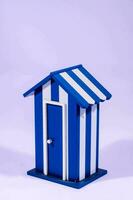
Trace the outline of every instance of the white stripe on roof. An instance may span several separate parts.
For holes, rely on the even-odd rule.
[[[81,94],[82,97],[90,104],[95,104],[95,103],[94,99],[85,92],[75,81],[76,80],[74,80],[65,72],[59,74],[74,88],[79,94]]]
[[[73,71],[87,86],[102,100],[106,100],[106,96],[91,82],[79,69],[75,69],[71,71]]]

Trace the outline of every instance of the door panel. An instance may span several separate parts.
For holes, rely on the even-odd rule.
[[[47,134],[48,156],[48,175],[57,176],[55,177],[62,178],[62,107],[57,105],[47,104]]]

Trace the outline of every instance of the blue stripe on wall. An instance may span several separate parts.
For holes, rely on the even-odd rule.
[[[69,172],[69,180],[72,181],[78,181],[79,179],[79,147],[80,129],[80,108],[75,101],[75,99],[71,96],[69,94],[68,99],[68,133],[68,154]]]
[[[35,155],[36,169],[42,172],[43,172],[43,115],[42,108],[43,110],[42,99],[42,87],[39,87],[39,88],[35,90],[34,100],[35,110]]]
[[[96,143],[97,141],[96,146],[96,170],[98,170],[99,164],[99,114],[100,104],[98,104],[97,107],[97,139]]]
[[[86,111],[86,148],[85,163],[85,177],[88,178],[86,177],[90,176],[90,169],[91,163],[90,165],[91,161],[91,106],[87,108]]]
[[[51,101],[59,101],[59,87],[58,83],[54,80],[52,78],[51,83]]]

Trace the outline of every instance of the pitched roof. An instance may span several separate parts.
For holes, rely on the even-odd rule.
[[[104,101],[111,98],[112,95],[90,74],[82,65],[78,65],[76,66],[67,68],[53,72],[51,72],[49,76],[48,76],[33,87],[25,93],[24,92],[24,97],[25,97],[42,85],[43,85],[49,80],[52,78],[58,82],[66,91],[75,97],[80,106],[87,108],[90,105],[96,104]]]

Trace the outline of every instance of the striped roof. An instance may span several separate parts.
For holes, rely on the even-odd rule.
[[[36,89],[40,86],[46,83],[51,78],[52,78],[58,82],[66,91],[75,97],[80,106],[87,108],[90,105],[97,104],[111,98],[111,94],[91,75],[82,65],[77,65],[79,66],[76,66],[57,71],[50,73],[50,76],[49,76],[44,79],[39,83],[25,93],[24,96],[26,96]]]

